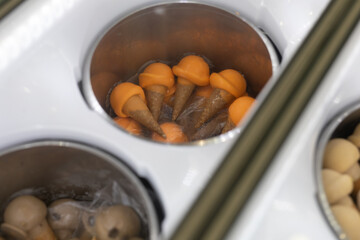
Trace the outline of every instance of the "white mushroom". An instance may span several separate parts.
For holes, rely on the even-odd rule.
[[[91,237],[96,235],[95,228],[95,224],[96,212],[95,210],[87,209],[89,210],[85,210],[82,214],[82,218],[81,216],[82,223],[86,231],[82,234],[86,236],[89,235],[91,236]]]
[[[336,205],[340,205],[356,208],[356,206],[352,198],[348,195],[346,195],[335,203],[333,204]]]
[[[118,240],[130,238],[139,236],[140,232],[141,224],[140,219],[136,212],[130,207],[122,205],[115,205],[99,210],[96,216],[95,226],[96,236],[97,240]]]
[[[360,209],[360,191],[358,191],[356,195],[356,204],[358,209]]]
[[[53,229],[54,232],[56,237],[58,238],[56,239],[63,240],[67,240],[71,238],[74,232],[70,230],[65,230],[59,229],[61,230],[55,230]]]
[[[83,231],[78,238],[80,240],[96,240],[96,238],[87,231]]]
[[[27,234],[27,239],[34,240],[54,240],[56,239],[53,232],[49,226],[46,219],[47,211],[46,205],[39,199],[33,196],[28,195],[24,195],[16,198],[11,201],[5,210],[4,215],[4,222],[14,227],[23,231]]]
[[[352,179],[349,175],[339,173],[333,170],[329,169],[323,169],[322,172],[322,178],[325,191],[328,200],[330,204],[334,204],[342,198],[348,195],[352,192],[353,188],[353,184]]]
[[[340,225],[346,234],[347,235],[347,239],[356,240],[356,239],[360,239],[360,233],[359,229],[360,223],[360,216],[358,210],[354,208],[340,205],[335,205],[331,207],[331,209],[337,221]]]
[[[26,240],[27,238],[27,233],[20,229],[9,224],[5,223],[4,222],[1,226],[1,231],[6,234],[6,235],[11,237],[17,240]]]
[[[348,140],[352,142],[354,144],[359,148],[360,148],[360,124],[358,124],[355,129],[352,135],[348,137]]]
[[[48,211],[49,209],[48,220],[49,224],[54,231],[59,240],[65,240],[70,238],[73,234],[75,230],[79,227],[80,223],[81,208],[77,202],[71,199],[61,199],[55,201],[49,206]]]
[[[357,181],[360,177],[360,166],[358,162],[355,162],[349,169],[344,172],[346,174],[350,175],[352,177],[353,181]]]
[[[336,138],[329,141],[326,146],[324,154],[323,163],[324,168],[332,169],[340,173],[344,173],[351,168],[354,164],[358,164],[357,161],[359,160],[360,154],[358,148],[351,142],[345,139]]]

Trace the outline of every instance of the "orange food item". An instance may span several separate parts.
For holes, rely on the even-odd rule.
[[[116,86],[113,90],[110,95],[110,103],[113,109],[118,116],[123,117],[128,117],[128,115],[123,111],[124,106],[127,102],[132,96],[138,96],[146,105],[145,95],[143,89],[137,85],[134,84],[129,82],[125,82]]]
[[[204,123],[212,117],[219,111],[223,109],[237,98],[241,96],[246,93],[246,89],[247,85],[245,79],[240,73],[235,70],[231,69],[227,69],[217,73],[212,73],[210,77],[210,84],[214,89],[211,95],[208,99],[205,107],[198,121],[195,125],[196,128],[200,127]]]
[[[191,94],[196,86],[205,86],[209,84],[209,68],[208,64],[204,60],[204,59],[198,56],[194,55],[190,55],[183,58],[178,64],[172,68],[173,73],[178,77],[177,85],[176,89],[174,107],[172,117],[173,120],[177,120],[176,119],[182,110],[186,102],[189,98]]]
[[[233,123],[233,124],[237,125],[241,121],[248,111],[249,109],[255,101],[255,99],[251,97],[247,96],[242,96],[244,97],[240,97],[237,99],[230,105],[229,110],[229,117]]]
[[[147,102],[151,112],[156,120],[157,120],[160,114],[161,109],[164,98],[168,90],[172,88],[174,84],[174,76],[171,69],[168,65],[162,63],[156,62],[158,63],[153,63],[146,67],[144,71],[139,76],[139,85],[145,89]]]
[[[156,133],[153,133],[152,138],[153,140],[161,142],[174,143],[181,143],[188,142],[188,138],[187,137],[182,130],[180,126],[175,123],[171,122],[167,122],[160,125],[167,137],[166,139],[162,138],[161,136]]]
[[[175,94],[176,90],[176,85],[174,85],[169,89],[168,90],[164,98],[164,102],[169,105],[171,106],[173,103],[173,95]]]
[[[144,71],[140,74],[139,75],[139,85],[144,88],[146,88],[153,85],[162,85],[169,89],[174,85],[174,76],[172,71],[170,67],[164,63],[156,62],[157,63],[153,63],[146,67]]]
[[[141,135],[142,131],[142,129],[139,123],[132,119],[127,117],[126,118],[118,117],[117,117],[113,119],[118,125],[128,132],[129,132],[135,135]]]
[[[172,68],[173,73],[179,78],[185,79],[189,81],[198,86],[205,86],[209,84],[209,67],[208,65],[202,57],[194,55],[189,55],[185,57],[181,59],[181,60],[177,65]]]
[[[208,86],[199,87],[196,89],[195,94],[196,96],[200,96],[203,97],[208,98],[210,97],[212,92],[213,92],[213,87],[212,89],[211,85],[206,85]]]
[[[125,82],[116,86],[113,90],[110,95],[110,102],[111,106],[116,114],[121,117],[128,117],[128,116],[132,118],[152,131],[156,132],[165,138],[166,136],[163,132],[146,105],[145,95],[142,88],[139,86],[129,82]]]
[[[249,109],[255,101],[255,99],[251,97],[245,95],[235,100],[230,106],[228,110],[228,119],[222,131],[222,133],[229,131],[234,128],[239,124],[248,111]]]
[[[247,86],[246,81],[242,75],[237,71],[232,69],[227,69],[225,70],[224,70],[219,73],[212,73],[210,77],[210,85],[214,88],[222,89],[233,95],[236,99],[237,98],[241,96],[246,92],[246,88]]]

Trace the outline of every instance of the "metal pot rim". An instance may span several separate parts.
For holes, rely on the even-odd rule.
[[[95,111],[108,122],[122,131],[125,131],[114,122],[103,109],[98,102],[92,89],[90,73],[92,58],[98,45],[103,38],[114,26],[130,16],[138,12],[149,8],[172,4],[197,4],[212,7],[226,12],[238,18],[251,27],[261,39],[266,47],[270,57],[272,66],[272,77],[279,67],[279,59],[274,47],[270,41],[261,30],[242,17],[231,12],[228,8],[209,3],[205,3],[198,1],[187,1],[185,2],[178,0],[176,1],[164,1],[160,3],[147,4],[118,16],[109,24],[102,31],[93,42],[87,52],[83,69],[83,77],[81,85],[83,94],[86,102],[90,108]],[[176,145],[184,145],[203,146],[211,143],[214,144],[224,142],[237,136],[241,130],[241,128],[238,127],[226,133],[213,137],[201,140],[198,140],[187,143],[173,144]],[[153,140],[147,138],[137,137],[137,138],[147,141],[155,142]],[[168,143],[156,142],[159,144],[166,144]]]
[[[331,228],[339,239],[346,239],[346,234],[342,228],[337,221],[332,211],[329,203],[326,196],[321,174],[323,158],[324,151],[328,141],[330,140],[332,135],[340,124],[348,117],[353,113],[360,110],[360,104],[356,103],[351,105],[343,110],[330,120],[326,126],[323,130],[317,142],[315,154],[315,174],[317,191],[316,196],[321,209],[327,221]]]
[[[148,219],[149,239],[158,239],[159,235],[159,224],[152,201],[149,196],[145,188],[136,175],[128,166],[117,158],[109,153],[103,150],[85,143],[82,143],[69,140],[35,140],[37,141],[32,141],[18,144],[11,147],[7,147],[6,149],[0,150],[0,157],[12,153],[38,147],[57,147],[70,148],[86,152],[96,156],[100,158],[108,163],[121,172],[134,185],[141,196],[145,204],[144,208],[146,212]]]

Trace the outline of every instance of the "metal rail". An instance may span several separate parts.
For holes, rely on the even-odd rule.
[[[25,0],[0,0],[0,20],[6,15],[9,13],[17,6],[22,2]]]
[[[276,154],[317,88],[321,83],[324,76],[337,56],[345,42],[358,22],[360,14],[360,0],[344,0],[331,2],[309,34],[272,89],[236,142],[182,221],[172,236],[173,240],[223,239],[234,221],[238,215]]]

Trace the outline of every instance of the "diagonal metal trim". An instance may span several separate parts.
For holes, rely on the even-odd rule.
[[[320,52],[315,65],[303,76],[304,80],[293,94],[286,107],[277,118],[276,122],[272,127],[271,132],[261,146],[261,151],[257,152],[253,155],[252,161],[248,163],[232,191],[224,203],[221,209],[208,228],[204,239],[220,239],[225,235],[228,228],[232,223],[250,195],[256,185],[271,162],[273,158],[290,131],[316,89],[320,84],[324,76],[334,60],[359,19],[360,13],[360,1],[356,1],[350,11],[346,13],[348,17],[339,23],[339,27],[334,30],[331,40],[327,41]]]
[[[0,0],[0,20],[6,15],[9,13],[17,6],[22,2],[25,0]]]
[[[177,240],[206,239],[222,239],[241,210],[258,182],[294,125],[309,100],[321,82],[323,77],[334,60],[359,19],[360,13],[360,0],[347,1],[332,1],[327,8],[274,86],[233,147],[178,227],[171,239]]]

